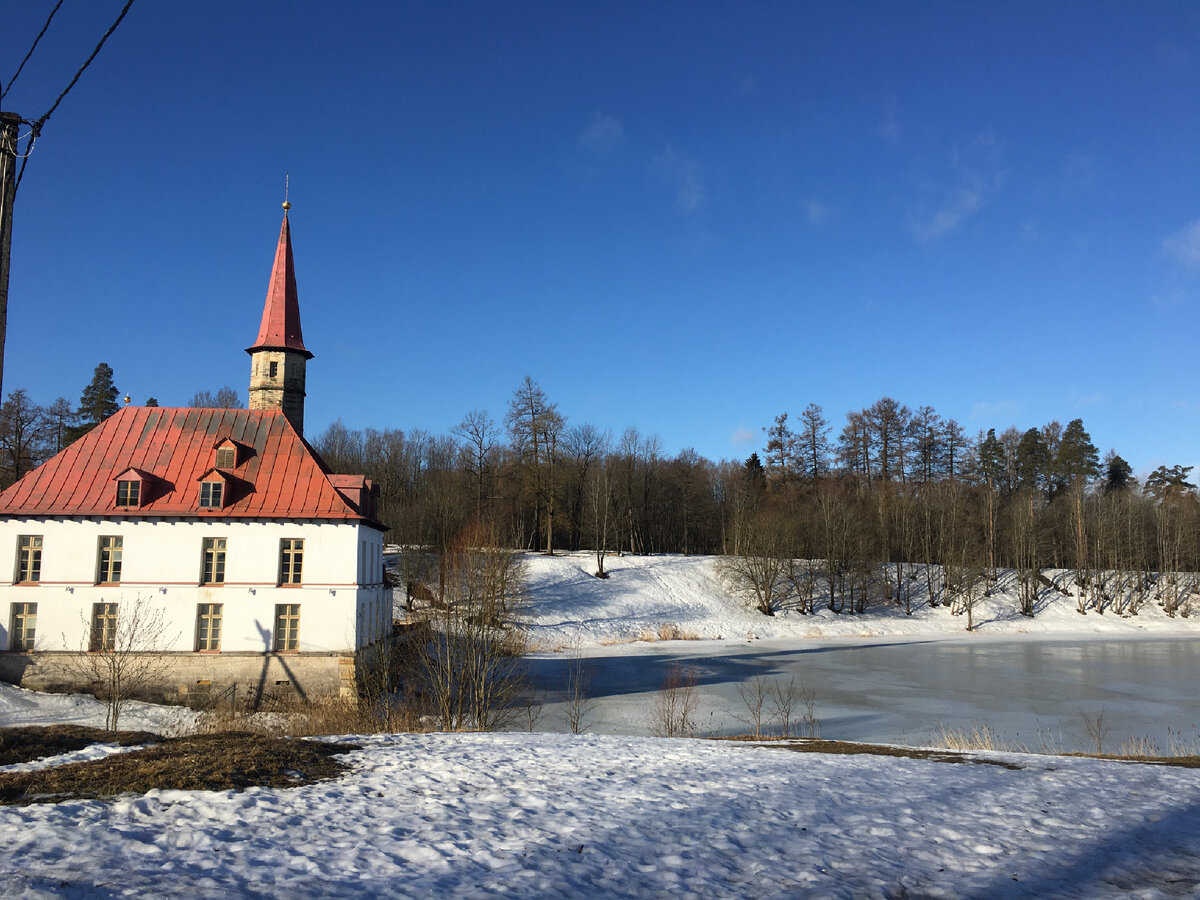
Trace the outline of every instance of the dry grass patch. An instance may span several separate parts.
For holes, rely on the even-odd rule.
[[[332,757],[359,748],[355,746],[241,733],[223,733],[164,739],[155,745],[102,759],[27,772],[0,773],[0,804],[16,805],[82,799],[107,798],[129,793],[143,794],[151,790],[243,790],[250,787],[290,787],[337,778],[348,766]]]
[[[157,734],[141,731],[122,731],[114,732],[86,726],[61,724],[49,726],[25,726],[0,729],[0,765],[9,765],[28,762],[80,750],[97,743],[118,744],[124,746],[149,743],[162,739]]]
[[[1013,762],[976,757],[956,752],[811,738],[757,738],[748,735],[716,738],[713,739],[747,743],[751,746],[811,753],[824,753],[842,755],[873,755],[926,760],[948,763],[993,765],[1008,769],[1017,770],[1023,768]]]

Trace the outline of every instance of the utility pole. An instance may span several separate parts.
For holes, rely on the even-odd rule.
[[[6,332],[9,276],[17,152],[18,133],[21,117],[15,113],[0,112],[0,401],[3,397],[2,390],[3,366]]]

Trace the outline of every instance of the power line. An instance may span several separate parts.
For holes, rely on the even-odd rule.
[[[111,35],[121,22],[135,0],[128,0],[118,16],[102,37],[88,58],[76,73],[71,81],[58,97],[49,110],[38,119],[30,124],[33,131],[33,140],[38,136],[42,127],[76,83],[87,68],[98,54],[106,41]]]
[[[0,94],[0,101],[6,95],[19,76],[25,65],[31,57],[39,42],[46,32],[54,16],[65,0],[58,0],[58,2],[51,11],[44,25],[34,41],[32,45],[16,71],[9,81],[8,84]]]

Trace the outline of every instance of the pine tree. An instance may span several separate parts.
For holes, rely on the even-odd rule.
[[[80,423],[68,429],[68,442],[72,442],[88,432],[105,419],[115,413],[119,408],[117,403],[118,391],[113,382],[113,369],[106,363],[102,362],[95,368],[92,381],[84,388],[76,414]]]
[[[1099,471],[1098,451],[1084,427],[1081,419],[1077,418],[1070,421],[1062,433],[1056,460],[1056,472],[1068,485],[1073,484],[1080,478],[1086,479],[1095,477]]]
[[[1108,493],[1124,490],[1131,486],[1133,471],[1129,463],[1114,451],[1110,451],[1106,461],[1106,473],[1104,491]]]
[[[1050,464],[1050,454],[1038,428],[1030,428],[1022,436],[1016,452],[1016,466],[1018,480],[1021,486],[1037,490],[1043,489]]]
[[[1003,447],[996,435],[995,429],[989,429],[986,436],[980,443],[978,448],[979,464],[980,473],[990,488],[998,488],[1003,484],[1005,472],[1005,455]]]

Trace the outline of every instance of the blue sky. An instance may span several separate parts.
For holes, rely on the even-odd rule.
[[[1200,287],[1200,7],[1193,3],[817,4],[787,3],[158,3],[141,0],[46,126],[16,199],[4,391],[23,386],[39,401],[78,397],[99,360],[112,364],[120,392],[184,406],[196,390],[245,386],[281,214],[284,173],[291,173],[292,231],[309,366],[306,428],[313,437],[339,416],[349,425],[446,431],[475,407],[502,419],[513,389],[529,373],[573,422],[659,434],[669,454],[689,445],[711,458],[747,456],[775,415],[819,402],[832,421],[885,395],[957,418],[969,432],[1082,417],[1101,451],[1113,446],[1141,472],[1159,463],[1200,463],[1196,328]],[[46,111],[123,4],[68,0],[2,106],[32,119]],[[0,78],[8,80],[54,3],[9,4],[0,36]]]

